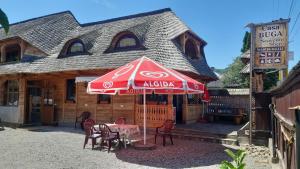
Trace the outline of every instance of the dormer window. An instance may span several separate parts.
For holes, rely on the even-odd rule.
[[[116,44],[115,49],[130,48],[138,47],[138,41],[135,35],[131,34],[126,34],[122,36],[118,39],[118,40]]]
[[[17,44],[12,44],[14,45],[9,45],[5,47],[5,62],[11,62],[20,61],[21,57],[21,47]]]
[[[109,47],[105,52],[105,53],[118,52],[134,50],[142,50],[146,49],[141,43],[137,36],[131,32],[127,31],[125,31],[118,33],[112,40],[112,41]]]
[[[188,39],[185,44],[185,53],[188,57],[192,59],[196,59],[198,58],[197,55],[197,47],[193,41],[189,39]]]
[[[84,45],[82,41],[80,40],[76,40],[72,42],[69,46],[67,50],[67,55],[72,55],[84,53],[85,51]]]
[[[82,40],[78,39],[73,39],[71,40],[70,40],[66,43],[58,57],[59,58],[63,58],[71,56],[80,55],[88,55],[89,53],[86,49],[84,43],[83,44]]]

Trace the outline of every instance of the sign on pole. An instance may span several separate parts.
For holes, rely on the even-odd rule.
[[[255,41],[254,62],[253,69],[283,69],[287,68],[288,58],[288,24],[289,20],[280,20],[272,22],[261,24],[254,24],[255,34]]]

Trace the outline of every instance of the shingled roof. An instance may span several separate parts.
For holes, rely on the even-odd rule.
[[[249,74],[250,72],[250,63],[248,63],[240,72],[240,73],[245,74]]]
[[[184,55],[174,40],[177,37],[182,33],[189,32],[206,44],[206,42],[196,35],[168,8],[160,10],[128,16],[85,24],[80,24],[70,11],[61,12],[20,22],[11,25],[9,34],[5,35],[4,30],[0,29],[0,41],[8,38],[19,37],[48,55],[45,57],[41,57],[25,55],[20,62],[0,65],[0,74],[33,73],[44,73],[65,71],[74,70],[103,69],[112,69],[120,66],[142,56],[146,56],[157,61],[166,66],[181,71],[191,72],[211,80],[217,79],[216,75],[212,72],[208,66],[204,55],[201,59],[194,60],[190,59]],[[117,52],[105,52],[109,47],[114,36],[123,31],[131,31],[136,35],[145,48],[144,50],[136,50]],[[57,58],[66,43],[70,40],[76,38],[80,38],[84,43],[90,55],[81,55],[61,58]]]

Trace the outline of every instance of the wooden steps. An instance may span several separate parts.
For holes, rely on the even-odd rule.
[[[192,140],[208,142],[221,144],[232,145],[238,145],[237,135],[235,134],[222,134],[205,132],[197,130],[189,129],[177,128],[173,130],[173,134],[174,138],[184,139],[188,140]],[[152,129],[147,132],[150,134],[155,134],[155,130],[153,129]]]

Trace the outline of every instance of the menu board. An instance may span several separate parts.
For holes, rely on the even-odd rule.
[[[288,24],[288,20],[285,20],[281,22],[273,22],[265,24],[255,25],[255,43],[254,64],[253,68],[256,69],[282,69],[287,68],[288,38],[288,32],[287,28]]]

